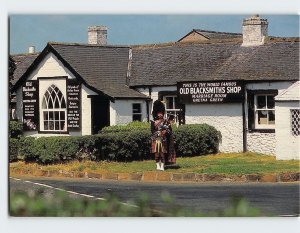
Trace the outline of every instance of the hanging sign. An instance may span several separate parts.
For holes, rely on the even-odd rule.
[[[241,81],[229,81],[197,82],[181,82],[177,83],[177,92],[179,99],[180,103],[235,103],[243,101],[244,85]]]
[[[22,92],[23,112],[23,129],[28,131],[33,130],[37,130],[38,122],[38,82],[35,80],[30,80],[32,81],[27,81],[23,84],[22,88]]]
[[[81,126],[81,84],[79,83],[75,80],[68,80],[67,83],[67,100],[68,104],[67,109],[67,115],[68,129],[71,130],[80,130]]]

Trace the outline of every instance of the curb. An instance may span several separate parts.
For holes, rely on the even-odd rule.
[[[70,172],[61,170],[57,171],[33,170],[18,168],[10,168],[10,173],[16,175],[28,175],[42,177],[56,177],[79,178],[106,180],[131,181],[148,182],[199,182],[197,183],[204,182],[295,182],[299,181],[300,172],[294,173],[282,173],[259,175],[255,174],[237,175],[210,174],[202,173],[176,173],[157,171],[151,171],[131,173],[111,173],[107,172],[103,173],[85,172]]]

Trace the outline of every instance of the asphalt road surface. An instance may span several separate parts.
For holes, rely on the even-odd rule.
[[[55,190],[51,187],[57,188],[82,194],[90,195],[99,198],[103,198],[107,193],[112,192],[118,195],[121,201],[126,203],[133,202],[142,193],[147,193],[151,199],[151,201],[158,209],[163,207],[163,202],[161,198],[162,193],[169,193],[174,199],[176,204],[188,209],[199,211],[206,213],[223,209],[229,207],[232,196],[238,196],[246,198],[252,207],[258,208],[264,213],[280,216],[299,216],[299,183],[242,183],[244,184],[220,183],[217,184],[213,183],[177,183],[173,184],[167,183],[151,183],[131,182],[109,181],[103,181],[88,179],[77,179],[33,178],[24,178],[20,180],[10,179],[10,190],[41,190],[51,196]],[[44,184],[50,187],[38,185],[39,184]],[[77,196],[72,194],[75,198]]]

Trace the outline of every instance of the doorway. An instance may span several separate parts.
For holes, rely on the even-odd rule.
[[[92,134],[97,134],[102,128],[110,125],[110,102],[108,99],[98,98],[92,98],[91,101],[91,108],[92,128]]]

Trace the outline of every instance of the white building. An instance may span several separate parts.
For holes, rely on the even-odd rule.
[[[284,91],[282,93],[275,97],[275,111],[278,117],[276,121],[276,159],[299,159],[300,157],[299,153],[300,147],[300,103],[300,81],[298,81]]]
[[[45,135],[89,135],[98,132],[103,126],[129,123],[134,120],[147,121],[151,120],[152,103],[158,99],[164,100],[168,114],[175,114],[180,124],[206,123],[212,125],[222,133],[221,152],[234,152],[251,151],[274,155],[281,140],[279,141],[277,122],[291,122],[277,113],[277,102],[275,108],[275,96],[283,93],[299,79],[299,38],[282,38],[268,37],[268,21],[255,16],[243,21],[243,34],[222,33],[197,30],[197,34],[190,33],[184,37],[184,41],[150,46],[107,46],[106,36],[107,32],[105,27],[91,27],[89,31],[89,44],[48,43],[46,47],[36,58],[30,66],[23,69],[24,72],[16,71],[20,76],[14,87],[17,99],[16,110],[17,119],[24,122],[26,135],[40,136]],[[283,158],[298,158],[299,150],[295,149],[292,155]],[[198,41],[193,37],[190,41],[188,37],[197,35]]]

